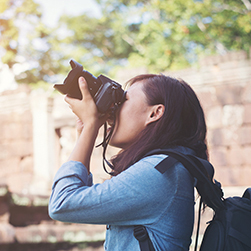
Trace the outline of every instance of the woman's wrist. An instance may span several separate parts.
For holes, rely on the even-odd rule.
[[[84,124],[81,132],[76,143],[75,147],[68,160],[78,161],[81,162],[87,169],[89,173],[89,167],[91,155],[93,150],[97,135],[98,135],[99,127],[97,123],[91,123],[87,122],[89,123]]]
[[[90,131],[90,132],[94,130],[94,131],[98,131],[99,129],[102,125],[100,127],[100,122],[97,120],[90,121],[83,123],[78,117],[77,119],[76,130],[77,134],[77,138],[79,138],[84,128],[86,129],[84,130]]]
[[[83,128],[80,134],[80,136],[83,135],[84,137],[85,138],[91,141],[95,141],[98,134],[99,129],[99,125],[96,123],[87,123],[83,125]]]

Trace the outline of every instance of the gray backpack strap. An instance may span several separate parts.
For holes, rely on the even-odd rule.
[[[151,241],[148,235],[146,228],[142,225],[138,225],[134,226],[134,237],[139,241],[140,249],[142,251],[155,251],[155,250]]]

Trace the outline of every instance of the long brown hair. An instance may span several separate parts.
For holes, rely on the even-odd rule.
[[[139,81],[144,81],[143,90],[146,96],[148,104],[153,105],[162,104],[166,107],[163,115],[159,120],[149,124],[145,128],[128,148],[123,150],[111,160],[114,167],[114,175],[118,174],[142,158],[145,154],[154,149],[161,148],[170,148],[178,146],[182,146],[189,147],[195,150],[196,154],[200,157],[207,159],[206,132],[207,131],[205,122],[204,113],[199,101],[195,93],[189,85],[185,81],[160,74],[161,75],[149,74],[145,74],[134,77],[128,82],[131,85]]]

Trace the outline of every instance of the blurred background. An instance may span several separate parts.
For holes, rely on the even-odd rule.
[[[192,86],[198,95],[204,109],[208,127],[208,139],[210,160],[215,167],[215,178],[221,182],[226,196],[242,195],[246,187],[251,185],[251,42],[251,0],[150,0],[146,1],[130,0],[60,0],[0,0],[0,186],[0,251],[18,250],[70,250],[74,251],[85,250],[101,250],[105,235],[105,226],[94,226],[74,224],[65,224],[53,221],[48,216],[47,209],[53,176],[63,162],[67,160],[76,140],[75,125],[75,117],[65,103],[62,95],[53,90],[53,84],[62,83],[70,69],[69,62],[72,58],[82,64],[84,68],[96,76],[102,73],[122,84],[134,76],[143,73],[163,73],[170,76],[182,78]],[[102,148],[95,148],[91,164],[95,182],[101,182],[108,177],[102,169]],[[204,214],[201,230],[202,236],[206,222],[210,220],[211,213],[209,209]],[[116,154],[117,150],[109,147],[107,157]],[[102,129],[96,143],[102,142]]]

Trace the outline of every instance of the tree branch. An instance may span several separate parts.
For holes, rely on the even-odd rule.
[[[246,7],[248,11],[251,11],[251,4],[249,0],[242,0],[242,1]]]

